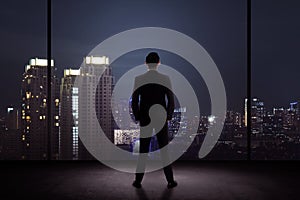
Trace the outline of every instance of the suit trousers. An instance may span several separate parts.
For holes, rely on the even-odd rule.
[[[160,149],[167,145],[169,143],[168,132],[168,125],[169,124],[165,123],[164,127],[156,134],[158,143]],[[145,169],[146,157],[140,154],[138,160],[137,168],[138,172],[136,174],[135,180],[140,183],[141,183],[144,176],[144,173],[140,173],[141,171],[145,171]],[[151,138],[152,137],[148,137],[146,138],[140,138],[140,153],[149,153],[149,149]],[[165,176],[168,182],[172,182],[174,181],[173,172],[171,164],[169,164],[163,168]],[[166,151],[160,151],[161,155],[162,161],[164,161],[168,160],[168,152]],[[139,133],[142,134],[144,133]]]

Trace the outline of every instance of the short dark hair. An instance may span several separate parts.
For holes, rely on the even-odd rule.
[[[155,52],[151,52],[147,55],[146,59],[146,63],[159,63],[160,59],[159,55],[157,55],[159,54]]]

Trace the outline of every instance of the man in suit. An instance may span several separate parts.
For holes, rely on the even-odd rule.
[[[152,133],[153,129],[160,129],[158,130],[153,130],[159,132],[156,134],[159,147],[161,149],[169,143],[168,132],[168,125],[167,120],[171,120],[174,109],[174,98],[173,94],[171,90],[171,83],[169,77],[165,75],[158,72],[157,68],[160,63],[159,55],[155,52],[152,52],[147,55],[145,62],[149,70],[144,74],[136,77],[135,82],[134,91],[132,97],[132,108],[136,121],[139,121],[141,127],[141,131],[140,135],[145,137],[140,137],[140,146],[139,153],[140,153],[138,162],[137,171],[133,185],[134,187],[139,188],[141,187],[141,183],[144,175],[145,165],[145,156],[144,159],[142,153],[147,154],[149,151],[149,147]],[[163,124],[161,128],[149,127],[149,124],[153,123],[155,117],[155,113],[153,119],[150,119],[149,112],[150,108],[157,104],[161,106],[166,110],[166,119],[159,124]],[[172,168],[170,164],[164,167],[164,173],[166,177],[168,183],[167,187],[172,188],[177,186],[177,182],[174,180]],[[168,158],[167,151],[161,151],[161,156],[163,161],[166,162]],[[156,113],[157,117],[159,117],[160,113]],[[157,85],[157,82],[162,83]]]

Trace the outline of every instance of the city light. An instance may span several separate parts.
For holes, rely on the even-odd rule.
[[[216,117],[211,115],[209,116],[208,117],[208,122],[211,124],[215,123],[215,121]]]
[[[110,64],[109,63],[109,58],[105,56],[86,56],[85,59],[85,64],[103,65],[105,64],[106,65]]]
[[[59,91],[60,96],[55,96],[51,101],[54,109],[52,119],[54,119],[53,125],[54,131],[59,137],[57,143],[57,149],[60,144],[62,158],[75,159],[85,159],[88,157],[79,157],[80,152],[79,125],[79,103],[80,97],[84,99],[84,105],[90,105],[91,99],[89,92],[84,96],[80,96],[82,90],[89,91],[85,88],[74,87],[75,77],[80,76],[87,80],[93,80],[98,82],[98,79],[93,79],[95,70],[104,70],[99,65],[107,65],[109,60],[107,56],[88,56],[84,58],[85,66],[81,69],[65,69],[63,78],[60,87],[55,87],[59,84],[53,84],[54,91]],[[258,98],[253,98],[251,102],[251,120],[252,142],[253,148],[259,147],[270,153],[277,147],[268,145],[270,142],[274,143],[282,149],[286,149],[286,144],[291,144],[295,145],[300,143],[300,139],[297,135],[300,129],[300,114],[298,101],[293,101],[285,107],[272,108],[269,112],[265,109],[265,103]],[[28,147],[30,141],[31,148],[23,148],[29,152],[36,147],[33,144],[33,138],[38,136],[41,132],[46,133],[47,129],[46,112],[47,94],[45,89],[47,86],[44,81],[47,76],[45,68],[47,64],[46,59],[40,59],[36,58],[29,61],[30,64],[24,74],[22,84],[22,100],[20,117],[22,130],[22,134],[18,141],[26,141],[23,146]],[[102,122],[107,132],[113,134],[108,136],[112,141],[116,145],[131,151],[135,151],[138,146],[139,139],[139,128],[138,124],[124,118],[128,112],[132,114],[129,105],[128,99],[123,99],[116,104],[113,111],[116,114],[114,119],[121,128],[115,127],[111,121]],[[195,143],[190,147],[197,149],[201,143],[201,137],[204,137],[208,129],[213,127],[218,121],[217,117],[212,115],[206,116],[195,116],[200,120],[187,119],[185,115],[187,111],[187,107],[175,107],[172,120],[168,122],[169,128],[169,135],[173,137],[179,137],[188,134],[193,135],[195,139]],[[245,146],[247,133],[245,127],[247,127],[247,99],[244,99],[244,108],[242,113],[228,110],[226,114],[222,135],[215,148],[218,150],[220,144],[230,146],[238,155],[244,155],[246,151]],[[112,85],[107,85],[99,92],[102,98],[102,104],[110,105],[110,94],[112,90]],[[108,115],[109,110],[104,106],[97,112],[102,119],[112,117]],[[17,108],[9,106],[6,113],[12,116],[17,116]],[[191,126],[199,126],[197,133],[190,133]],[[44,146],[40,146],[41,151],[44,151],[39,155],[45,155],[46,150]],[[178,129],[179,124],[184,127],[179,134]],[[106,78],[114,79],[112,74],[107,74]],[[86,129],[90,129],[95,125],[91,124]],[[191,156],[190,152],[186,152],[185,156]],[[43,156],[36,159],[44,159],[48,156]],[[260,155],[261,152],[255,152],[255,155]],[[108,83],[114,84],[112,80]],[[233,153],[227,152],[229,156]],[[26,156],[22,155],[20,157],[26,158]],[[37,79],[36,74],[40,74]],[[41,140],[46,140],[44,136]],[[70,151],[65,148],[71,148]],[[69,145],[64,146],[67,142]],[[198,125],[195,121],[199,121]]]
[[[34,66],[48,66],[48,60],[46,59],[33,58],[35,59],[30,59],[29,64],[29,65]],[[54,60],[51,60],[51,66],[54,66]]]
[[[80,75],[80,69],[76,70],[78,69],[65,69],[64,72],[64,77],[67,76],[75,76]]]
[[[11,107],[10,107],[8,108],[7,109],[8,114],[9,113],[15,109]]]

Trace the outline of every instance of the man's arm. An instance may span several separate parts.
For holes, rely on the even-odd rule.
[[[139,88],[135,88],[137,87],[137,81],[135,78],[134,87],[133,89],[134,91],[132,95],[132,103],[131,105],[134,116],[136,121],[139,121],[140,120],[139,113]]]
[[[172,117],[174,110],[174,96],[172,91],[172,87],[170,79],[168,77],[168,82],[169,90],[167,87],[167,90],[166,95],[168,100],[167,111],[167,120],[171,120],[172,118]]]

